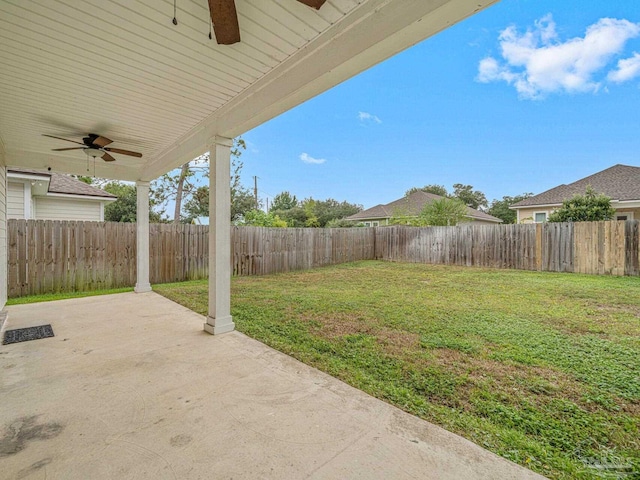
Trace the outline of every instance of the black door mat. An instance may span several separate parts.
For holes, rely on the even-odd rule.
[[[35,340],[54,336],[52,326],[50,324],[10,330],[5,331],[3,345]]]

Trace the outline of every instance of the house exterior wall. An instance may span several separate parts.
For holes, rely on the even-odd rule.
[[[7,299],[7,229],[6,224],[7,214],[6,216],[7,196],[6,168],[4,165],[4,157],[0,149],[0,310],[4,309]],[[5,315],[0,315],[0,328],[4,321]]]
[[[371,218],[373,219],[369,219],[359,220],[355,222],[359,224],[364,224],[364,225],[369,227],[374,226],[384,226],[389,225],[389,219],[387,218]]]
[[[560,207],[560,204],[556,207],[542,207],[534,208],[536,207],[518,208],[518,223],[534,223],[535,214],[538,213],[546,212],[547,217]],[[616,215],[630,214],[631,216],[630,220],[640,220],[640,208],[616,208]]]
[[[516,211],[518,212],[517,223],[534,223],[535,213],[540,213],[544,212],[549,216],[557,207],[533,207],[529,208],[525,208],[519,209]]]
[[[518,223],[534,223],[535,213],[547,212],[547,218],[553,211],[560,207],[560,204],[556,207],[537,207],[539,208],[531,207],[518,209]],[[616,210],[616,214],[631,214],[632,218],[631,219],[640,220],[640,208],[620,208]]]
[[[616,209],[616,215],[620,215],[631,214],[632,218],[628,218],[629,220],[633,219],[634,220],[640,220],[640,208],[619,208],[621,209]]]
[[[467,220],[463,220],[459,223],[467,223],[471,221],[475,224],[480,225],[501,225],[502,223],[488,221],[480,219],[476,219],[470,220],[471,219]]]
[[[25,219],[24,197],[25,199],[24,190],[24,182],[8,182],[7,184],[6,213],[8,219]],[[4,178],[6,183],[6,169],[4,169],[5,174]]]
[[[67,220],[90,221],[101,221],[101,202],[84,200],[79,200],[68,198],[44,197],[35,197],[35,218],[39,220]]]

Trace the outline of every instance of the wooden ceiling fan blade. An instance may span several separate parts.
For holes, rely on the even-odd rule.
[[[298,0],[299,2],[304,4],[317,10],[319,10],[323,5],[326,1],[327,0]]]
[[[142,157],[142,154],[137,152],[130,151],[116,148],[108,147],[107,147],[103,150],[110,152],[137,157],[140,158]]]
[[[105,154],[101,157],[104,161],[109,162],[115,161],[116,159],[108,153],[103,153]]]
[[[210,11],[211,20],[213,24],[216,40],[218,44],[227,45],[233,44],[240,41],[240,32],[237,13],[234,0],[208,0]]]
[[[44,134],[42,134],[43,136],[56,139],[62,140],[74,143],[81,145],[85,145],[81,142],[79,142],[72,140],[71,140],[64,138],[50,135]]]
[[[82,150],[86,147],[72,147],[68,148],[64,148],[52,149],[52,151],[61,151],[78,150]]]
[[[110,144],[114,142],[113,141],[105,137],[101,136],[96,136],[98,137],[94,138],[92,143],[101,147],[105,147],[105,146]]]

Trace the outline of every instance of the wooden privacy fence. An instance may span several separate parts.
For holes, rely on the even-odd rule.
[[[44,293],[108,289],[132,286],[136,284],[136,223],[63,221],[9,220],[7,225],[8,263],[8,291],[10,297]],[[208,226],[152,224],[150,228],[150,283],[163,283],[208,277]]]
[[[316,229],[233,227],[231,234],[231,268],[234,275],[259,275],[305,269],[359,260],[379,259],[389,261],[615,275],[640,275],[639,239],[640,221],[612,222],[555,223],[520,225],[481,225],[467,224],[455,227],[391,227],[336,229]],[[133,286],[136,281],[136,225],[128,223],[58,221],[8,220],[8,290],[11,297],[52,292],[94,290]],[[208,226],[161,224],[152,224],[150,228],[150,280],[152,284],[206,278],[208,274]]]
[[[375,244],[374,228],[342,228],[330,229],[308,228],[272,228],[250,227],[232,227],[232,271],[234,275],[259,275],[278,273],[362,260],[369,260],[374,258]]]
[[[56,292],[95,290],[133,286],[136,282],[136,225],[130,223],[25,220],[8,220],[8,289],[10,297]],[[373,229],[294,229],[247,227],[232,227],[231,266],[234,275],[258,275],[291,271],[359,260],[374,258]],[[151,224],[150,229],[150,282],[154,284],[208,278],[208,226],[161,224]]]
[[[523,225],[483,225],[465,224],[454,227],[384,227],[375,229],[375,259],[413,263],[442,264],[514,269],[618,275],[640,275],[639,238],[639,221],[625,221],[529,224]]]

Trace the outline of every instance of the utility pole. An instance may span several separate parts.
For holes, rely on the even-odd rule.
[[[255,205],[255,209],[257,210],[259,209],[258,196],[258,189],[257,182],[258,178],[257,176],[253,176],[254,180],[254,191]]]

